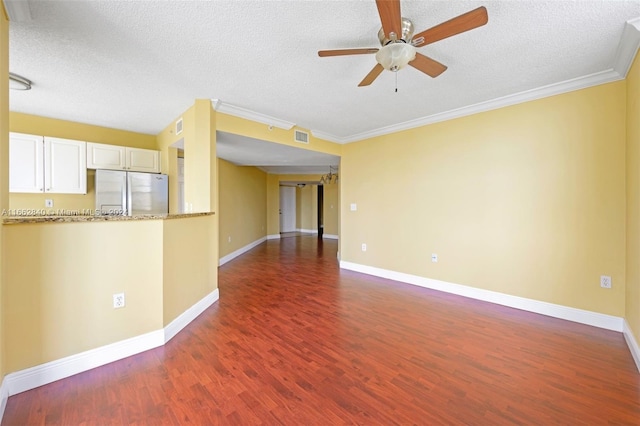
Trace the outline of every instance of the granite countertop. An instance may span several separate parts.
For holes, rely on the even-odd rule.
[[[9,215],[4,215],[1,222],[5,225],[16,224],[51,223],[64,223],[87,222],[122,221],[159,220],[163,220],[187,218],[214,215],[214,212],[189,213],[177,214],[149,215],[126,216],[118,215],[101,215],[79,214],[51,214],[47,215],[42,211],[25,209],[9,210]]]

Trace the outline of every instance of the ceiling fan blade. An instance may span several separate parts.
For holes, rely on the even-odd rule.
[[[402,21],[400,5],[400,0],[376,0],[376,2],[383,30],[386,36],[391,39],[390,34],[392,32],[396,34],[396,38],[399,39],[402,35]]]
[[[444,72],[448,67],[426,56],[416,52],[416,56],[413,61],[409,62],[409,66],[410,65],[428,75],[434,78],[438,76]]]
[[[357,49],[348,49],[330,50],[326,50],[318,51],[318,55],[321,57],[339,56],[346,55],[370,54],[375,54],[380,49],[376,48],[359,48]]]
[[[363,80],[359,83],[358,87],[367,86],[371,84],[381,73],[384,69],[380,64],[376,64],[376,65]]]
[[[483,6],[478,8],[435,26],[415,35],[412,40],[412,44],[416,47],[420,47],[476,28],[486,24],[488,21],[487,9]]]

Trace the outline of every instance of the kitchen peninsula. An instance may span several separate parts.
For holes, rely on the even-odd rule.
[[[156,220],[160,220],[181,219],[194,217],[214,215],[214,212],[204,212],[202,213],[189,213],[173,214],[151,215],[138,215],[134,216],[114,215],[75,214],[25,214],[23,215],[19,214],[3,216],[2,222],[6,225],[13,224],[38,223],[63,223],[86,222],[123,221]]]
[[[3,312],[4,323],[13,325],[6,330],[6,345],[12,348],[5,359],[8,370],[14,372],[7,376],[11,394],[33,387],[35,383],[49,382],[162,345],[176,334],[200,313],[218,299],[217,278],[217,218],[213,212],[152,216],[27,216],[2,218],[4,244],[11,249],[5,250],[5,276],[3,296],[9,301]],[[124,294],[124,307],[114,308],[114,295]]]

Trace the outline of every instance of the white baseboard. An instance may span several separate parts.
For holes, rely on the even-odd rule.
[[[216,288],[214,291],[207,295],[176,318],[164,328],[164,343],[169,341],[210,306],[219,299],[219,289]]]
[[[275,239],[279,239],[281,238],[280,234],[269,234],[271,235],[267,235],[266,239],[269,240]]]
[[[260,244],[266,241],[267,237],[263,237],[231,253],[224,256],[219,259],[219,267],[239,256],[250,250]]]
[[[9,393],[8,386],[6,378],[5,379],[4,378],[0,387],[0,422],[2,421],[8,400],[9,396]]]
[[[630,326],[626,320],[624,320],[623,327],[624,327],[623,332],[624,337],[627,344],[629,348],[638,370],[640,371],[640,347],[633,334],[633,332]]]
[[[164,328],[77,354],[19,371],[11,373],[6,375],[0,387],[0,422],[6,406],[8,397],[95,368],[163,345],[168,341],[219,298],[219,290],[216,289],[199,301]]]
[[[541,301],[519,297],[497,292],[461,285],[393,271],[344,261],[340,261],[341,268],[389,279],[462,296],[536,313],[619,332],[623,332],[623,318],[594,312]]]
[[[8,395],[10,396],[74,375],[154,348],[164,345],[164,335],[163,330],[157,330],[145,334],[60,359],[6,375],[4,380],[8,387]]]
[[[318,230],[316,229],[310,229],[298,228],[297,227],[296,232],[307,233],[317,234],[318,232]]]
[[[328,234],[324,234],[323,232],[323,238],[330,239],[335,239],[335,240],[339,239],[339,237],[338,235]]]

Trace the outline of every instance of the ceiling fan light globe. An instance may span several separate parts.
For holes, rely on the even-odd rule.
[[[413,45],[402,42],[398,42],[394,43],[391,43],[381,48],[376,54],[376,60],[383,68],[389,71],[396,72],[406,66],[410,62],[415,59],[416,49]]]

